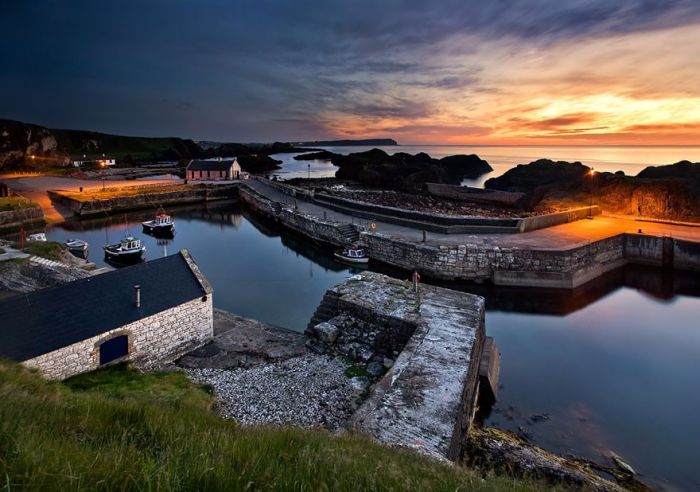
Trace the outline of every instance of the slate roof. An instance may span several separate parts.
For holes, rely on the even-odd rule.
[[[0,300],[0,357],[23,361],[70,345],[125,325],[203,296],[211,291],[207,284],[203,285],[190,265],[191,258],[186,250],[177,254],[75,281],[55,287],[18,295]],[[134,285],[141,285],[141,308],[135,306]]]
[[[211,161],[205,160],[193,160],[188,164],[187,169],[189,171],[229,171],[236,161],[230,160],[215,160]]]

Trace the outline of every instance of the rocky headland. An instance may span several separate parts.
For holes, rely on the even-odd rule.
[[[579,162],[552,161],[543,159],[513,168],[499,177],[486,180],[486,188],[511,192],[525,192],[521,205],[528,210],[537,207],[562,209],[591,204],[600,205],[604,212],[669,220],[700,222],[700,164],[683,161],[671,165],[647,167],[636,176],[627,176],[623,173],[591,172],[591,168]]]
[[[465,179],[473,179],[493,170],[487,162],[475,155],[455,155],[436,160],[425,153],[411,154],[400,152],[390,155],[382,150],[376,148],[368,151],[343,155],[325,151],[295,156],[297,160],[327,159],[340,168],[335,175],[340,180],[351,180],[366,186],[407,191],[421,190],[427,182],[451,184],[458,184]]]
[[[40,170],[65,167],[71,165],[71,157],[85,155],[89,158],[105,155],[117,159],[117,165],[137,165],[157,161],[178,161],[183,164],[192,159],[238,156],[242,170],[253,173],[265,173],[279,168],[280,161],[270,158],[272,154],[317,150],[282,142],[277,142],[270,144],[253,144],[202,142],[176,137],[153,138],[116,135],[79,130],[52,129],[37,125],[11,120],[0,119],[0,172],[6,170]]]

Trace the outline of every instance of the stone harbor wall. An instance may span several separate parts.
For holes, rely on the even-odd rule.
[[[85,192],[86,197],[85,201],[78,201],[63,194],[59,191],[51,191],[47,192],[52,201],[68,207],[76,214],[85,217],[108,213],[151,208],[155,206],[177,205],[182,204],[203,202],[215,200],[230,199],[237,196],[238,184],[230,184],[226,185],[193,185],[188,189],[176,191],[149,192],[139,195],[120,197],[105,200],[89,199],[90,191]]]
[[[377,220],[415,228],[446,234],[485,233],[518,233],[521,219],[482,217],[454,216],[428,213],[380,205],[343,198],[320,193],[316,193],[312,199],[315,203],[356,216],[371,220]]]
[[[343,228],[344,224],[323,219],[298,212],[278,202],[273,202],[254,190],[247,187],[241,187],[239,194],[241,201],[247,205],[251,210],[276,221],[282,225],[315,240],[339,246],[346,244],[347,240]]]
[[[694,242],[679,240],[675,239],[673,243],[673,263],[675,268],[696,271],[700,271],[700,244]]]
[[[367,250],[371,258],[410,270],[416,270],[431,277],[448,280],[491,280],[500,285],[521,285],[559,287],[574,287],[606,271],[620,266],[624,256],[624,236],[618,236],[568,250],[535,250],[471,244],[465,245],[430,245],[391,238],[378,233],[362,232],[360,242]]]
[[[204,301],[199,298],[146,318],[66,347],[22,362],[25,366],[38,369],[45,377],[52,379],[64,379],[77,374],[99,368],[99,359],[100,345],[106,341],[121,335],[128,335],[129,355],[125,358],[132,361],[138,366],[146,368],[174,359],[205,343],[213,336],[213,309],[211,292]]]
[[[317,217],[300,213],[290,209],[282,209],[278,217],[279,222],[285,226],[318,241],[324,242],[335,245],[343,245],[347,243],[342,227],[343,224],[337,222],[327,221]]]
[[[520,221],[519,232],[527,232],[545,228],[584,219],[598,215],[602,213],[601,207],[595,206],[574,208],[566,211],[552,213],[534,216],[525,218]]]
[[[371,272],[363,272],[331,290],[338,296],[337,316],[308,330],[325,352],[341,353],[367,364],[367,370],[373,377],[386,371],[353,419],[353,427],[387,444],[411,447],[436,458],[454,460],[461,457],[473,417],[479,385],[479,369],[485,337],[484,318],[484,301],[481,297],[422,284],[417,293],[412,284]]]
[[[0,212],[0,231],[9,231],[18,229],[21,227],[31,225],[42,225],[45,221],[44,213],[42,208],[37,206],[38,207],[30,207],[14,210]]]
[[[519,199],[526,195],[523,193],[516,193],[497,190],[491,190],[454,185],[435,183],[426,183],[427,190],[431,195],[455,200],[482,203],[489,203],[507,206],[515,206]]]
[[[367,252],[371,259],[411,271],[416,270],[429,277],[445,280],[490,280],[499,285],[562,288],[575,288],[607,272],[629,263],[644,263],[700,271],[700,246],[691,242],[639,234],[622,234],[586,244],[566,250],[501,247],[485,244],[437,245],[399,239],[353,226],[360,232],[359,243]],[[346,228],[352,226],[302,214],[269,200],[253,190],[241,186],[241,199],[252,209],[288,228],[319,241],[335,245],[347,244]],[[568,220],[574,220],[589,210],[585,208],[563,214],[574,214]],[[564,220],[561,216],[555,220]]]

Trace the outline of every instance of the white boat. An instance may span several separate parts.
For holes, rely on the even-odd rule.
[[[88,244],[86,241],[79,239],[67,239],[64,243],[68,250],[75,253],[85,253],[88,249]]]
[[[46,242],[47,240],[45,233],[34,233],[36,234],[31,234],[27,236],[28,241],[39,241]]]
[[[145,246],[141,244],[141,240],[132,236],[127,236],[120,241],[120,243],[109,245],[104,247],[105,259],[120,263],[133,263],[141,261],[146,248]]]
[[[161,213],[156,215],[154,219],[149,221],[142,222],[144,232],[149,233],[156,235],[161,234],[172,234],[174,231],[174,224],[171,217],[165,213]]]
[[[370,257],[365,253],[364,249],[353,246],[349,248],[345,248],[341,251],[334,252],[334,256],[340,260],[352,263],[368,263]]]

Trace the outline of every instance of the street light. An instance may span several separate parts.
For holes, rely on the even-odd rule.
[[[588,173],[587,173],[591,180],[590,184],[589,185],[589,208],[588,219],[593,219],[592,212],[593,190],[593,180],[596,174],[594,168],[591,168]]]

